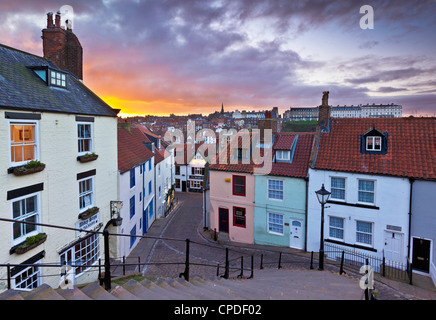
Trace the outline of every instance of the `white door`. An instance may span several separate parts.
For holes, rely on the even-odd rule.
[[[402,260],[403,238],[403,234],[400,233],[392,232],[385,231],[385,243],[384,250],[386,259],[392,261],[403,262]]]
[[[290,247],[299,249],[303,249],[304,242],[302,228],[302,220],[295,219],[291,219],[290,222]]]

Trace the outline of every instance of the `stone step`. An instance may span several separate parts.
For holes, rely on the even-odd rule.
[[[93,300],[88,296],[83,292],[83,291],[76,287],[72,288],[74,289],[65,289],[59,288],[54,290],[66,300]]]
[[[167,296],[166,296],[164,291],[158,292],[157,291],[157,290],[152,291],[153,287],[150,285],[144,285],[132,279],[127,282],[127,283],[123,284],[123,288],[139,298],[139,299],[146,300],[166,300],[171,299]]]
[[[21,293],[21,295],[24,299],[25,300],[65,300],[63,297],[47,284],[42,284],[33,290],[29,292],[25,292]]]
[[[84,293],[89,297],[94,300],[118,300],[117,298],[107,291],[101,286],[96,282],[87,285],[83,288],[81,289],[83,293]]]

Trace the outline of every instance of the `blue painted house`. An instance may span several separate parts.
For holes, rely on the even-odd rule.
[[[269,175],[255,175],[254,240],[256,244],[290,247],[305,250],[306,246],[306,228],[307,194],[308,181],[307,176],[314,135],[309,133],[293,133],[284,132],[275,134],[273,146],[273,160],[272,169]]]

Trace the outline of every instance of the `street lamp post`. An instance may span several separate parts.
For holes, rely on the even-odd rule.
[[[321,189],[315,192],[319,201],[321,205],[321,226],[320,239],[319,260],[319,270],[323,270],[324,268],[324,207],[329,198],[331,193],[325,189],[325,188],[323,183]]]

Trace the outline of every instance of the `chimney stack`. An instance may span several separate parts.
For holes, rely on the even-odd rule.
[[[66,22],[66,30],[61,25],[61,14],[59,10],[55,16],[55,24],[53,24],[53,13],[51,12],[47,13],[47,28],[42,30],[43,48],[43,56],[54,63],[59,68],[63,70],[68,71],[75,75],[78,79],[83,80],[83,49],[77,37],[72,31],[72,23],[68,19]]]
[[[322,103],[318,108],[318,125],[322,128],[326,128],[328,125],[330,117],[330,106],[328,105],[329,91],[323,91]]]

